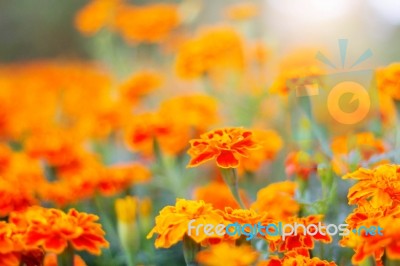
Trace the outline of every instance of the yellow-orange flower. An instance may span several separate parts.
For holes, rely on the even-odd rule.
[[[282,221],[287,220],[288,218],[296,215],[300,209],[299,205],[294,198],[296,189],[297,186],[295,182],[288,181],[284,181],[271,184],[264,188],[260,189],[257,193],[257,199],[250,207],[256,210],[260,213],[267,212],[269,216],[267,217]]]
[[[198,262],[203,265],[210,266],[241,266],[252,265],[258,258],[259,254],[248,245],[237,246],[223,242],[223,243],[217,245],[213,245],[208,249],[202,251],[198,253],[197,258]]]
[[[214,181],[206,186],[196,188],[194,192],[194,198],[197,200],[203,200],[207,203],[210,203],[216,209],[224,210],[227,206],[236,209],[240,208],[239,204],[236,201],[227,185],[224,182]],[[249,202],[248,198],[244,190],[240,190],[241,197],[245,204]]]
[[[167,206],[162,209],[156,219],[156,225],[148,235],[147,238],[151,238],[154,234],[158,234],[155,243],[155,248],[168,248],[182,240],[184,236],[189,234],[188,229],[188,222],[193,219],[197,220],[193,224],[194,227],[198,224],[213,224],[214,226],[223,222],[224,221],[221,215],[213,209],[211,204],[207,204],[203,201],[194,201],[182,199],[177,199],[175,206]],[[210,237],[200,230],[199,234],[195,234],[195,232],[190,232],[190,236],[196,243],[201,243]]]
[[[291,88],[298,87],[296,86],[291,86],[291,82],[294,85],[299,85],[312,83],[317,80],[319,76],[325,74],[325,70],[322,66],[322,63],[316,60],[315,56],[317,52],[317,49],[308,48],[306,49],[300,49],[286,56],[282,61],[280,67],[280,71],[277,77],[274,82],[270,88],[270,92],[286,96],[289,92]]]
[[[176,60],[176,69],[177,73],[181,78],[190,79],[199,77],[205,74],[209,74],[217,71],[236,70],[241,70],[244,65],[244,50],[241,38],[231,27],[220,26],[203,30],[197,37],[186,42],[180,48]]]
[[[189,140],[190,128],[185,123],[183,124],[176,120],[164,119],[160,113],[144,113],[133,117],[130,122],[130,124],[126,130],[125,135],[126,145],[133,151],[140,152],[147,156],[152,155],[154,150],[154,141],[156,140],[162,152],[174,155],[184,150]]]
[[[257,264],[257,266],[291,266],[295,265],[318,266],[336,266],[336,263],[323,260],[317,257],[310,258],[308,251],[304,249],[299,249],[301,250],[291,251],[285,253],[283,258],[280,258],[276,256],[271,256],[271,257],[268,261],[264,261]]]
[[[126,40],[130,42],[149,42],[151,43],[163,41],[168,36],[170,32],[180,24],[180,18],[177,6],[172,4],[163,4],[154,4],[139,6],[125,6],[119,9],[115,19],[115,29],[119,31]]]
[[[42,247],[44,250],[58,254],[62,253],[69,244],[76,250],[85,250],[92,254],[99,255],[101,252],[101,248],[107,248],[109,244],[104,237],[105,233],[102,229],[101,224],[97,223],[99,217],[95,215],[77,211],[72,208],[67,214],[57,209],[46,209],[39,207],[32,207],[26,212],[17,214],[11,219],[19,224],[27,224],[26,241],[26,245]]]
[[[332,240],[331,236],[325,232],[324,233],[318,232],[314,234],[317,227],[318,227],[318,223],[322,221],[322,215],[311,215],[309,216],[300,218],[294,217],[288,219],[286,223],[293,224],[302,224],[306,227],[311,224],[315,225],[312,233],[315,235],[305,234],[303,227],[299,227],[296,235],[291,235],[286,237],[284,241],[281,237],[271,236],[265,236],[269,241],[269,247],[272,252],[276,251],[280,252],[284,252],[299,249],[314,249],[314,241],[320,241],[324,243],[330,243]]]
[[[258,11],[258,7],[253,3],[240,3],[231,6],[226,10],[226,14],[229,19],[236,20],[244,20],[249,19],[257,15]]]
[[[154,71],[144,70],[136,73],[127,80],[120,86],[121,96],[124,100],[126,100],[130,103],[136,104],[139,99],[160,87],[162,83],[162,79],[161,75]]]
[[[20,263],[20,254],[19,252],[15,252],[14,242],[12,238],[12,235],[14,230],[14,225],[6,223],[7,222],[1,221],[0,222],[0,265],[5,266],[18,266]]]
[[[386,67],[378,69],[376,72],[376,76],[378,88],[379,90],[387,95],[391,96],[394,100],[400,100],[400,85],[398,79],[399,81],[400,75],[400,63],[393,63]]]
[[[150,180],[151,173],[147,168],[142,165],[133,163],[133,164],[116,165],[106,168],[103,172],[97,183],[97,187],[100,193],[107,196],[114,195],[119,192],[130,187],[132,184],[136,184],[146,182]]]
[[[217,101],[213,98],[209,96],[205,95],[197,94],[192,95],[188,95],[175,97],[164,101],[161,104],[159,112],[165,119],[179,121],[180,124],[186,124],[193,129],[199,132],[204,132],[210,125],[214,124],[217,120]],[[184,116],[180,115],[180,114],[184,113]]]
[[[218,166],[222,168],[237,168],[240,164],[243,157],[249,157],[249,151],[259,148],[259,145],[254,141],[252,132],[241,128],[224,128],[215,130],[202,134],[199,139],[190,140],[191,147],[187,153],[192,157],[187,167],[195,167],[207,161],[215,159]]]
[[[97,32],[103,27],[110,26],[112,25],[116,10],[120,5],[122,1],[120,0],[93,0],[82,8],[77,14],[75,20],[75,24],[78,30],[84,34],[89,35],[95,34]]]
[[[349,189],[348,198],[350,204],[361,204],[365,201],[367,201],[376,208],[378,207],[393,206],[400,202],[400,166],[398,165],[384,164],[386,165],[381,165],[371,170],[369,169],[361,168],[354,172],[348,174],[343,177],[345,179],[354,179],[359,181]]]

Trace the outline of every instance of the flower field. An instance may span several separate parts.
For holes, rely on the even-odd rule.
[[[0,60],[0,266],[128,266],[141,265],[180,266],[267,266],[400,265],[400,59],[379,64],[368,45],[333,35],[333,49],[320,44],[284,46],[263,30],[265,1],[164,1],[91,0],[83,2],[74,12],[71,24],[88,52],[85,56],[38,57],[30,60]]]

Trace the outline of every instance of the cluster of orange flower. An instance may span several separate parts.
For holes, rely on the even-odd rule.
[[[123,0],[91,0],[77,13],[75,24],[80,32],[90,37],[106,31],[112,38],[121,36],[127,45],[124,49],[133,49],[136,54],[134,66],[123,66],[126,73],[119,73],[121,57],[106,65],[80,62],[41,61],[0,65],[0,266],[33,265],[176,265],[185,258],[187,265],[228,266],[284,266],[299,265],[326,266],[367,263],[372,258],[377,265],[400,259],[400,166],[393,163],[400,157],[396,144],[400,141],[394,129],[400,98],[400,64],[396,63],[376,70],[375,77],[381,104],[372,119],[381,120],[384,133],[378,134],[375,128],[365,128],[343,135],[323,134],[315,121],[298,121],[302,130],[316,134],[315,139],[303,142],[290,141],[286,111],[301,112],[288,104],[293,83],[320,79],[326,72],[323,66],[314,60],[315,49],[300,50],[280,60],[280,66],[270,72],[272,52],[259,39],[245,38],[245,23],[259,14],[257,6],[248,2],[237,3],[224,10],[223,15],[232,25],[218,24],[201,28],[191,36],[190,31],[196,27],[196,10],[201,1],[184,1],[180,4],[133,4]],[[203,232],[191,234],[189,224],[194,219],[196,225],[295,224],[316,226],[328,222],[347,223],[349,231],[362,227],[379,226],[384,228],[384,235],[350,234],[341,239],[319,232],[308,233],[304,231],[285,237],[256,233],[252,241],[247,241],[245,235],[210,235]],[[151,238],[155,239],[155,248],[176,249],[181,241],[183,252],[175,257],[162,253],[155,257]],[[83,251],[102,257],[97,259],[82,254]],[[340,201],[348,191],[348,204]],[[354,249],[352,259],[345,247]],[[357,180],[352,184],[339,178]],[[153,211],[153,207],[161,210],[157,216]]]

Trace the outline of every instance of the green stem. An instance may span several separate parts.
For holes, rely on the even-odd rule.
[[[183,239],[183,250],[185,261],[187,266],[196,266],[200,265],[196,262],[196,256],[199,251],[200,251],[201,247],[201,246],[188,236],[186,234]]]
[[[73,248],[69,243],[66,249],[65,249],[63,253],[58,256],[58,266],[74,266],[74,250]]]
[[[238,179],[237,173],[235,168],[230,168],[226,169],[224,168],[220,168],[221,173],[224,180],[230,189],[232,194],[242,209],[246,209],[245,205],[242,200],[239,192]]]

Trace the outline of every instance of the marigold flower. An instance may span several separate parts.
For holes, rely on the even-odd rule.
[[[303,249],[303,250],[290,251],[286,253],[285,253],[283,258],[280,258],[275,256],[271,256],[271,258],[267,261],[258,263],[257,266],[289,266],[296,265],[319,266],[336,266],[336,263],[332,262],[329,262],[316,257],[310,258],[308,251]]]
[[[130,103],[136,104],[139,99],[144,96],[152,92],[161,86],[162,82],[162,78],[160,74],[156,73],[155,71],[143,70],[144,71],[137,72],[127,80],[120,86],[121,96],[124,100],[126,100]]]
[[[300,209],[299,205],[294,198],[296,189],[297,186],[295,182],[289,181],[282,182],[273,183],[264,188],[260,189],[257,193],[257,199],[250,207],[256,210],[260,213],[267,212],[269,216],[267,217],[282,221],[287,220],[288,218],[296,215]]]
[[[299,249],[314,249],[314,241],[320,241],[324,243],[330,243],[332,240],[331,236],[325,232],[324,235],[319,232],[314,235],[311,235],[304,232],[302,227],[298,227],[297,235],[293,235],[286,237],[284,241],[281,237],[271,236],[267,235],[266,237],[269,241],[269,247],[272,252],[276,251],[280,252],[284,252]],[[313,234],[318,227],[318,223],[321,222],[323,215],[311,215],[309,216],[300,218],[294,217],[288,219],[286,223],[292,224],[296,223],[298,224],[302,224],[306,227],[312,223],[316,226],[311,228],[313,228]]]
[[[156,225],[148,235],[147,238],[151,238],[154,234],[158,234],[155,243],[155,248],[168,248],[182,240],[184,236],[189,234],[188,229],[188,224],[190,220],[195,219],[193,226],[197,224],[211,224],[216,225],[224,222],[222,216],[212,208],[211,204],[207,204],[203,201],[194,201],[182,199],[177,199],[175,206],[167,206],[162,209],[156,219]],[[190,232],[190,238],[194,240],[197,243],[201,243],[210,237],[200,230],[199,234],[195,234],[195,232]]]
[[[259,148],[259,145],[255,142],[251,131],[240,128],[225,128],[215,130],[202,134],[199,139],[195,139],[190,141],[191,148],[188,150],[188,154],[192,157],[187,167],[194,167],[210,160],[215,159],[218,166],[222,168],[237,168],[240,164],[243,157],[249,157],[249,151]]]
[[[26,241],[27,245],[41,246],[44,250],[58,254],[62,253],[69,244],[76,250],[85,250],[92,254],[99,255],[101,252],[101,248],[107,248],[109,244],[104,237],[105,234],[100,224],[95,222],[100,218],[98,216],[77,211],[73,209],[66,213],[56,209],[44,209],[40,207],[35,207],[28,212],[20,215],[22,216],[21,221],[25,219],[25,223],[29,225],[26,235]]]
[[[400,76],[400,63],[394,63],[382,68],[379,68],[376,72],[376,77],[378,89],[385,94],[390,96],[395,100],[400,100],[400,86],[398,80]]]
[[[154,141],[156,140],[162,152],[173,155],[179,153],[186,147],[189,140],[190,128],[176,120],[166,120],[158,113],[146,113],[134,116],[131,120],[129,125],[126,130],[125,135],[125,141],[128,147],[133,151],[140,152],[147,156],[153,155],[154,150]]]
[[[225,13],[226,13],[227,17],[232,20],[246,20],[251,18],[257,15],[258,11],[258,7],[253,3],[240,3],[233,5],[229,6]]]
[[[386,165],[381,165],[371,170],[369,169],[361,168],[354,172],[348,174],[343,177],[345,179],[354,179],[359,181],[349,189],[348,198],[350,204],[361,204],[365,201],[368,201],[374,208],[389,206],[394,206],[395,202],[397,205],[400,201],[400,166],[398,165],[384,164]]]
[[[137,207],[138,209],[137,199],[134,197],[128,196],[122,199],[117,199],[115,203],[115,208],[118,220],[123,222],[126,223],[132,223],[136,221]]]
[[[135,6],[125,6],[119,9],[116,15],[114,26],[128,42],[144,42],[155,43],[163,41],[168,36],[170,32],[180,24],[180,17],[177,6],[172,4],[149,4],[151,5]]]
[[[119,192],[129,187],[133,184],[143,183],[150,180],[151,173],[147,168],[142,165],[133,163],[133,164],[116,165],[106,168],[103,172],[97,183],[97,187],[100,193],[107,196],[114,195]]]
[[[304,84],[312,83],[314,81],[321,75],[325,74],[325,71],[322,65],[323,64],[315,59],[315,54],[317,53],[317,49],[301,49],[292,53],[287,56],[282,60],[280,68],[280,72],[274,82],[269,92],[285,96],[290,92],[289,81],[295,83],[300,82]]]
[[[75,20],[75,24],[78,30],[84,34],[88,35],[92,35],[99,31],[103,27],[107,26],[111,26],[113,22],[113,17],[115,14],[117,8],[121,4],[122,0],[93,0],[82,8],[77,14]]]
[[[236,70],[241,70],[244,65],[244,50],[241,38],[238,33],[228,27],[221,26],[203,30],[196,38],[189,40],[180,47],[176,60],[176,70],[179,77],[186,79],[191,79],[199,77],[205,74],[212,74],[217,71]]]
[[[200,132],[204,132],[210,125],[214,124],[217,120],[217,101],[213,98],[209,96],[200,94],[198,95],[188,95],[176,97],[163,101],[161,104],[159,112],[161,116],[162,116],[169,120],[173,120],[178,121],[182,124],[186,124],[190,127]],[[185,116],[181,116],[182,113],[185,113]]]
[[[197,200],[204,200],[206,203],[210,203],[215,209],[224,210],[227,206],[235,209],[241,208],[240,207],[229,188],[224,182],[214,181],[209,184],[205,186],[196,188],[194,192],[194,198]],[[241,198],[244,200],[245,204],[249,202],[248,198],[244,190],[240,190]]]
[[[217,245],[213,245],[208,249],[202,251],[197,254],[197,259],[200,264],[208,266],[224,266],[228,265],[233,266],[237,266],[252,265],[256,261],[259,256],[259,254],[248,245],[236,246],[224,242]]]

